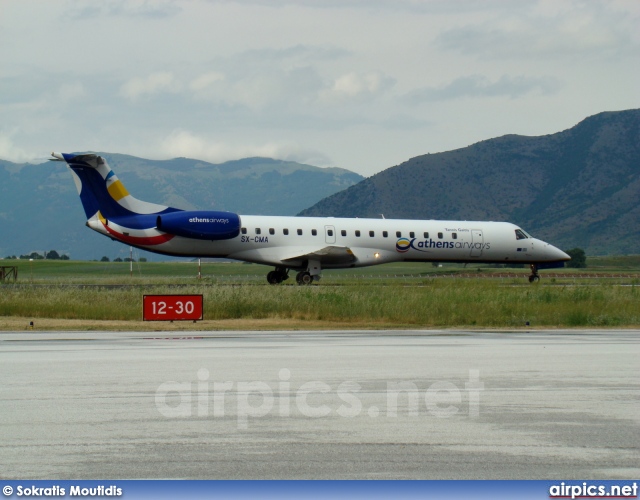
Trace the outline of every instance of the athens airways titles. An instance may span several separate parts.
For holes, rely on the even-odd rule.
[[[399,238],[396,243],[396,250],[401,253],[404,253],[412,249],[422,252],[427,252],[427,249],[465,249],[490,250],[490,243],[472,242],[464,242],[460,241],[456,242],[444,241],[435,241],[431,238],[418,241],[416,244],[417,238],[410,239],[406,238]]]
[[[187,220],[191,223],[212,223],[229,224],[229,219],[206,218],[193,217]]]

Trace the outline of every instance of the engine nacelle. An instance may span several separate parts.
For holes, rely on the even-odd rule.
[[[167,233],[174,234],[180,236],[205,240],[222,240],[234,238],[240,234],[240,216],[232,212],[206,211],[180,211],[166,214],[158,215],[156,221],[157,229]]]

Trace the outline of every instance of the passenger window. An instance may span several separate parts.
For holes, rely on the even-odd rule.
[[[341,230],[341,236],[346,237],[347,235],[347,231],[345,230]]]
[[[333,230],[329,229],[327,232],[328,236],[332,237],[334,233]]]
[[[443,233],[441,232],[438,233],[438,238],[441,239],[443,238]]]
[[[302,235],[303,233],[302,229],[297,229],[297,233],[298,235]]]
[[[424,232],[423,234],[425,239],[429,238],[429,234],[428,232]]]
[[[276,234],[275,233],[275,229],[274,228],[270,228],[269,230],[269,234],[272,235]]]
[[[247,229],[244,227],[241,228],[241,233],[243,234],[247,234]]]
[[[374,231],[369,231],[369,235],[370,237],[374,237],[375,235]]]
[[[413,232],[410,232],[410,238],[415,238],[415,232],[411,231]]]
[[[355,236],[358,237],[360,237],[361,233],[360,234],[360,230],[356,230],[355,232]]]
[[[396,237],[400,238],[402,235],[400,231],[397,231],[396,233]]]
[[[387,231],[383,231],[382,235],[383,235],[384,238],[387,238],[388,237],[388,233]]]
[[[316,229],[312,229],[312,231],[311,232],[313,236],[317,236],[317,231]]]
[[[284,230],[283,228],[283,233],[284,235],[288,235],[289,234],[289,230],[285,228]]]
[[[261,233],[261,229],[260,228],[256,228],[255,230],[255,234],[258,235],[262,234]]]
[[[457,239],[457,233],[453,232],[455,233],[452,233],[452,239]]]

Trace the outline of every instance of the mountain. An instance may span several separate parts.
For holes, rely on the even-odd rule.
[[[558,133],[537,137],[509,135],[480,142],[458,150],[419,156],[383,171],[321,201],[299,214],[308,216],[379,217],[381,213],[387,218],[476,220],[511,221],[534,235],[564,249],[582,247],[589,255],[610,254],[640,254],[640,109],[615,112],[604,112],[587,118],[572,128]]]
[[[293,215],[316,201],[350,186],[362,180],[362,176],[344,169],[319,167],[265,158],[251,158],[219,164],[213,164],[194,159],[182,158],[159,161],[118,154],[98,153],[105,158],[132,195],[140,199],[184,209],[227,210],[243,214],[276,215]],[[128,247],[110,240],[84,227],[86,219],[73,180],[64,163],[20,164],[0,160],[0,257],[54,249],[61,253],[67,253],[74,259],[98,259],[105,255],[111,258],[128,256]]]

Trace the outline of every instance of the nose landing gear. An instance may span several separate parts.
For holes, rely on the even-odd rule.
[[[536,264],[531,264],[530,267],[532,273],[528,278],[530,283],[538,282],[540,279],[540,277],[538,273],[538,268]]]

